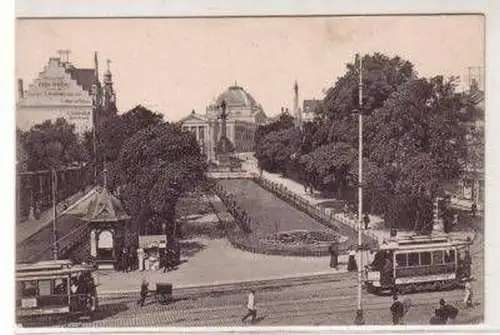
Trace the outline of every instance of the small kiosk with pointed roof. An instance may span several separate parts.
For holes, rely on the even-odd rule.
[[[84,220],[89,222],[90,240],[90,254],[95,260],[99,268],[111,268],[116,267],[119,260],[120,251],[125,247],[129,247],[126,243],[128,234],[131,234],[130,229],[130,217],[125,211],[119,199],[110,193],[106,186],[106,178],[103,186],[98,189],[94,198],[90,203]],[[105,176],[108,171],[104,171]]]

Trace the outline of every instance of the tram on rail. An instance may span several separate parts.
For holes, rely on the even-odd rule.
[[[60,260],[56,261],[46,261],[29,264],[16,264],[16,316],[18,322],[30,320],[34,320],[39,317],[50,317],[61,316],[65,318],[79,316],[84,316],[91,319],[98,308],[97,292],[93,274],[95,267],[83,264],[74,264],[68,260]]]
[[[470,240],[452,240],[446,235],[423,236],[410,235],[394,237],[382,245],[377,251],[371,264],[365,267],[364,280],[369,292],[377,294],[384,292],[405,293],[428,290],[440,290],[456,288],[463,281],[470,278]]]

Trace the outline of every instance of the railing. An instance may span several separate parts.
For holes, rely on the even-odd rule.
[[[28,218],[31,213],[36,217],[52,206],[52,189],[53,185],[52,178],[52,174],[50,170],[42,170],[30,172],[17,172],[17,205],[19,218],[22,220]],[[57,202],[63,201],[74,194],[85,189],[85,187],[93,183],[93,173],[90,165],[75,167],[66,167],[57,171],[57,188],[56,192]]]
[[[357,220],[348,218],[339,213],[335,214],[330,210],[326,208],[320,208],[312,204],[307,200],[291,191],[285,186],[282,184],[271,181],[261,176],[254,176],[253,180],[262,187],[273,193],[285,201],[290,203],[302,211],[303,211],[323,224],[337,231],[339,230],[339,224],[341,224],[348,228],[358,232],[358,224]],[[376,235],[366,230],[363,235],[364,244],[369,247],[374,248],[378,247],[378,239]],[[357,244],[349,240],[345,242],[344,248],[348,248],[348,244]]]

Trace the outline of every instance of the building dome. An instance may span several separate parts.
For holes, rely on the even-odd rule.
[[[248,106],[257,105],[255,99],[247,92],[243,88],[239,86],[233,85],[235,86],[231,86],[216,99],[215,106],[220,106],[222,103],[224,100],[228,106]]]

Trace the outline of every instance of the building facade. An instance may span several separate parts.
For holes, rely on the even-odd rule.
[[[109,67],[104,75],[104,87],[99,80],[97,53],[94,54],[94,68],[77,68],[69,61],[68,52],[61,53],[60,57],[51,57],[43,70],[25,91],[22,79],[18,79],[18,97],[16,105],[16,126],[24,131],[28,130],[36,124],[39,124],[47,120],[55,120],[59,118],[64,118],[70,123],[75,125],[76,132],[81,135],[86,131],[92,129],[94,122],[94,111],[96,107],[115,102],[115,94],[113,90],[111,73]]]
[[[184,118],[180,121],[183,130],[190,131],[194,133],[199,143],[203,153],[207,156],[207,161],[216,161],[216,146],[222,135],[222,121],[220,117],[222,110],[221,106],[224,100],[226,106],[226,111],[227,115],[226,124],[226,129],[227,137],[234,146],[236,152],[249,152],[253,151],[254,134],[259,125],[265,123],[267,118],[263,110],[261,105],[257,103],[253,97],[240,86],[235,85],[230,87],[219,96],[215,102],[207,106],[205,114],[199,114],[194,111],[188,116]]]

